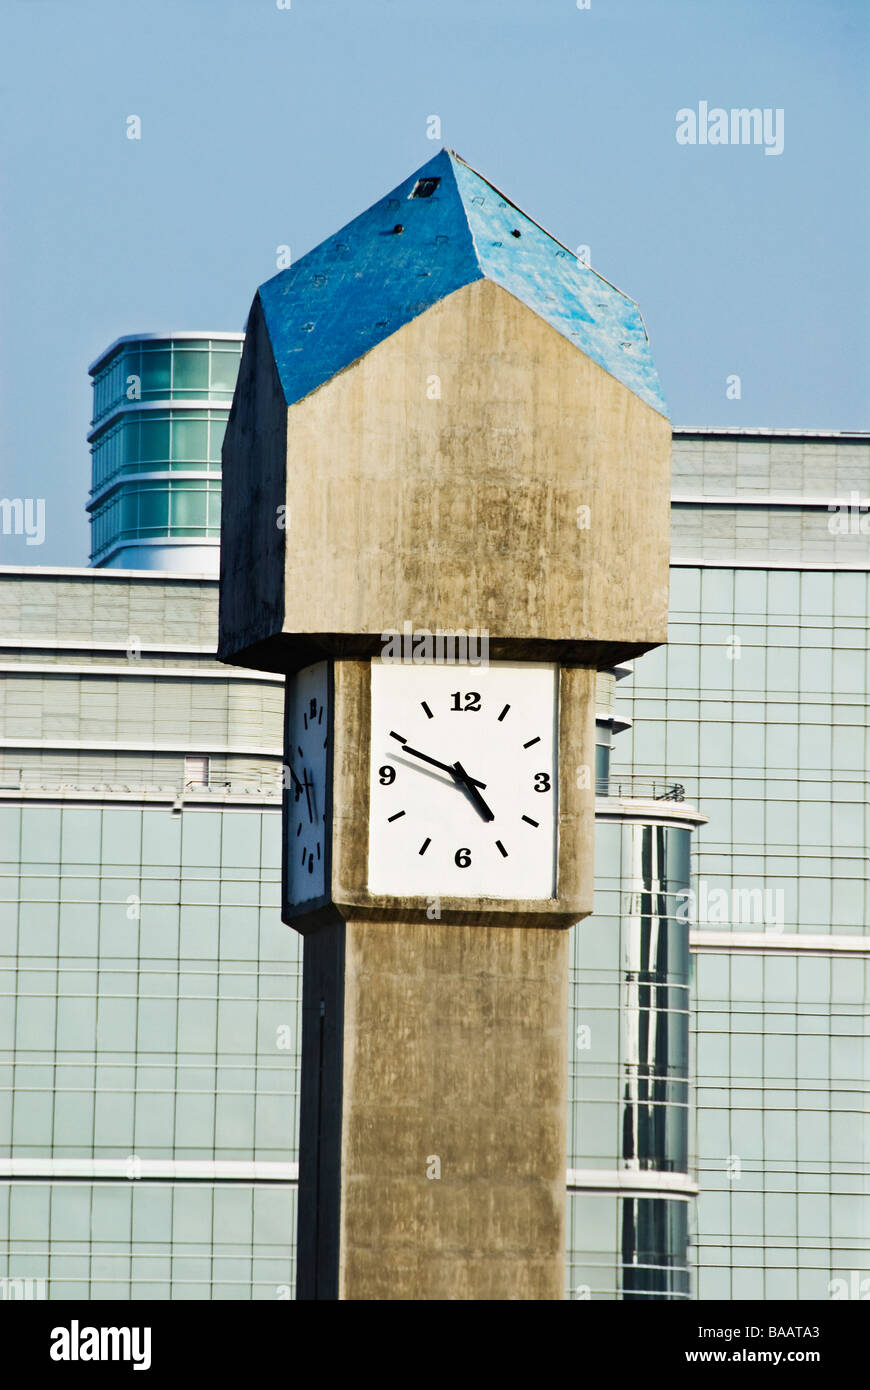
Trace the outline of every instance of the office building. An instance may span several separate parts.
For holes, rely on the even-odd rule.
[[[218,441],[239,359],[240,334],[122,338],[94,364],[93,569],[2,570],[2,738],[0,744],[0,1292],[6,1298],[288,1298],[294,1289],[300,941],[279,921],[282,678],[216,663]],[[670,645],[599,677],[596,914],[574,928],[566,1293],[569,1298],[827,1299],[869,1279],[867,1165],[867,540],[869,437],[769,431],[675,431]]]
[[[88,507],[91,523],[91,563],[95,566],[216,573],[220,524],[220,479],[221,447],[236,380],[244,334],[176,332],[165,334],[128,335],[118,339],[88,368],[93,380],[93,418],[89,438],[92,456],[92,484]]]

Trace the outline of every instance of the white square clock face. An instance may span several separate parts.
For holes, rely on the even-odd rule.
[[[287,677],[285,696],[285,775],[284,816],[285,856],[284,875],[287,903],[291,908],[321,900],[326,891],[329,850],[329,781],[331,722],[329,665],[325,660]]]
[[[428,897],[447,896],[504,899],[550,899],[556,895],[558,832],[558,668],[552,664],[497,662],[483,666],[373,662],[371,669],[371,739],[368,889],[375,894]]]

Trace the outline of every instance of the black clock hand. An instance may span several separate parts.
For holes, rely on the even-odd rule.
[[[480,784],[469,778],[460,762],[455,762],[454,767],[454,776],[458,783],[467,790],[472,801],[485,821],[491,821],[495,819],[494,814],[477,789]]]
[[[298,800],[303,790],[303,785],[296,774],[292,764],[288,764],[291,775],[296,785],[296,799]]]
[[[455,774],[454,767],[439,761],[411,747],[407,744],[403,744],[403,751],[431,764],[448,773],[455,778]],[[477,788],[485,789],[486,784],[472,779],[468,780]]]
[[[311,797],[310,799],[309,789],[311,785],[309,782],[306,769],[304,774],[305,778],[304,786],[309,817],[310,822],[313,824],[314,818],[312,812]]]

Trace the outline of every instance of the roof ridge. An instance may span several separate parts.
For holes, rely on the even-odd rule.
[[[455,151],[445,146],[439,153],[445,153],[462,164],[528,221],[569,254],[576,262],[601,280],[617,293],[639,308],[638,301],[605,277],[602,273],[586,262],[581,261],[576,252],[553,233],[524,210],[520,205],[471,164]]]
[[[658,412],[668,416],[649,346],[649,337],[637,302],[585,262],[452,149],[444,146],[376,201],[259,287],[258,293],[288,405],[302,399],[422,313],[467,284],[482,278],[500,286]]]

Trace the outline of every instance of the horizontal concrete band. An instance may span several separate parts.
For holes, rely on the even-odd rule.
[[[691,803],[640,796],[620,796],[615,795],[605,797],[597,796],[595,800],[595,820],[638,822],[645,824],[654,824],[683,826],[688,825],[694,826],[706,824],[709,818],[702,813]],[[618,785],[620,776],[616,773],[611,773],[610,780]]]
[[[243,342],[246,335],[242,332],[219,330],[215,331],[179,330],[159,332],[147,332],[121,335],[111,342],[88,367],[88,373],[93,376],[100,367],[115,351],[118,347],[124,344],[148,341],[201,340]]]
[[[148,666],[132,657],[126,665],[76,665],[63,662],[49,663],[16,662],[0,664],[0,675],[12,676],[39,675],[58,677],[72,676],[98,680],[109,676],[133,679],[189,679],[224,683],[241,680],[257,684],[264,682],[284,686],[284,677],[271,673],[257,673],[250,671],[230,671],[215,667]]]
[[[297,1163],[249,1160],[173,1160],[140,1158],[135,1154],[122,1159],[64,1158],[0,1158],[0,1179],[52,1180],[198,1181],[219,1182],[223,1181],[266,1182],[296,1185],[299,1175]],[[686,1174],[569,1169],[565,1176],[568,1191],[608,1192],[623,1196],[659,1194],[688,1200],[698,1194],[698,1186]]]
[[[694,437],[715,445],[718,441],[738,437],[746,439],[756,437],[761,440],[827,439],[833,442],[865,444],[870,443],[870,433],[864,430],[846,431],[823,429],[785,428],[754,426],[731,426],[727,427],[699,425],[672,426],[673,437]]]
[[[0,803],[38,802],[44,805],[121,803],[171,805],[175,808],[198,806],[202,808],[219,806],[228,810],[254,810],[265,807],[275,811],[281,806],[281,791],[274,792],[258,787],[252,790],[218,791],[202,788],[182,792],[175,786],[152,789],[123,790],[111,785],[92,786],[46,787],[0,787]]]
[[[103,1159],[85,1158],[0,1158],[0,1178],[52,1180],[75,1179],[83,1180],[122,1179],[133,1181],[140,1179],[168,1181],[241,1181],[296,1183],[298,1179],[298,1164],[274,1161],[240,1160],[174,1160],[141,1158],[134,1154],[124,1158]]]
[[[804,933],[755,932],[691,929],[690,934],[690,948],[697,952],[736,951],[824,954],[843,954],[861,956],[870,955],[870,936],[829,935]]]
[[[65,650],[89,652],[102,651],[126,654],[131,642],[136,641],[139,652],[199,655],[209,656],[216,660],[216,647],[212,644],[173,643],[139,641],[133,634],[123,641],[111,641],[93,640],[89,637],[64,639],[42,636],[0,634],[0,651],[29,648],[45,650]],[[271,673],[260,673],[269,681],[277,678]],[[247,672],[240,673],[255,678],[257,673]],[[87,571],[98,574],[102,571]]]
[[[773,570],[827,572],[865,572],[870,570],[870,562],[857,560],[849,563],[837,561],[810,561],[797,558],[789,560],[771,559],[750,560],[741,556],[730,559],[679,557],[672,555],[670,561],[670,568],[711,568],[737,570]],[[727,544],[737,544],[729,540]]]
[[[731,508],[738,507],[784,508],[817,510],[821,509],[857,507],[863,509],[870,508],[870,498],[862,498],[856,493],[853,498],[834,496],[827,497],[792,494],[698,494],[672,495],[670,503],[674,506],[698,507],[719,506]]]
[[[75,579],[87,582],[94,581],[134,582],[141,580],[153,583],[157,581],[174,585],[193,582],[200,587],[204,584],[216,586],[220,583],[217,575],[204,573],[198,574],[167,570],[104,569],[88,566],[42,566],[0,565],[0,573],[31,581],[58,577]]]
[[[176,467],[169,463],[146,470],[122,466],[92,494],[85,511],[92,512],[110,495],[129,483],[155,480],[172,479],[177,482],[188,480],[213,480],[220,483],[220,472],[205,462],[184,468]],[[102,553],[134,544],[156,545],[209,545],[216,547],[218,543],[215,537],[187,537],[183,536],[151,537],[142,536],[123,540],[104,545],[92,553]]]
[[[669,1197],[687,1201],[692,1199],[699,1193],[699,1186],[685,1173],[642,1171],[569,1169],[567,1173],[567,1187],[569,1192],[607,1193],[624,1197],[648,1197],[656,1195]]]
[[[228,744],[179,741],[179,743],[146,741],[115,741],[109,740],[0,738],[0,748],[31,750],[72,751],[85,751],[135,753],[139,752],[172,754],[176,753],[195,754],[261,756],[282,759],[284,747],[249,744]]]

